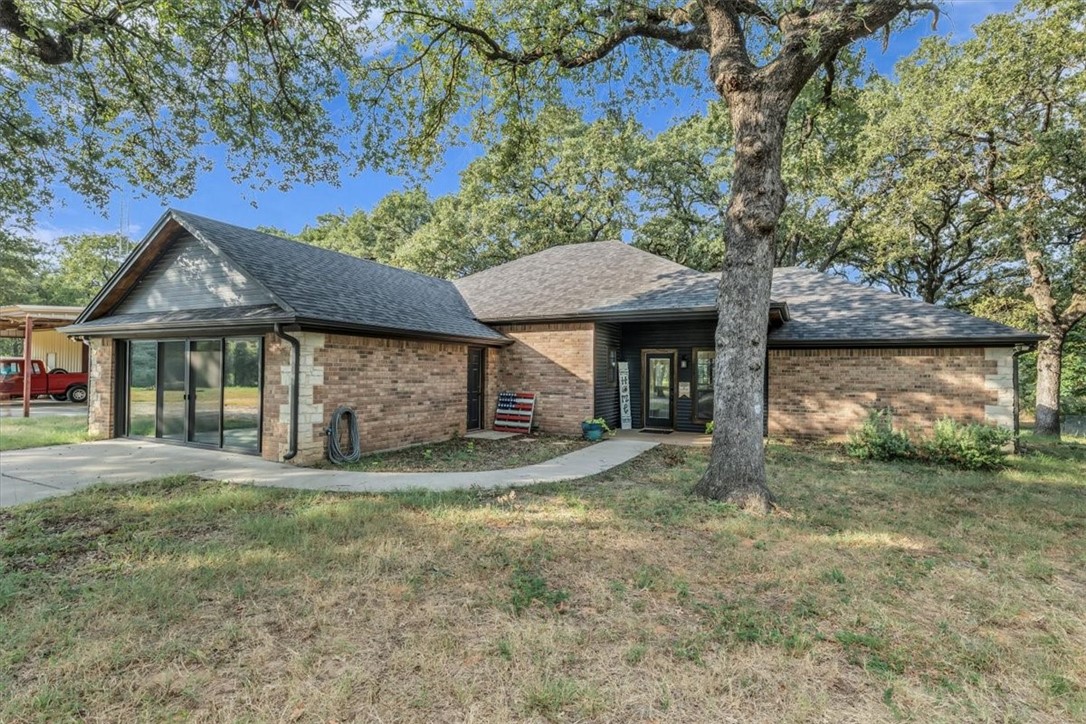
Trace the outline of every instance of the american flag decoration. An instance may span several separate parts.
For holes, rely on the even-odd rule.
[[[530,433],[536,400],[536,393],[514,392],[499,392],[493,429],[500,432]]]

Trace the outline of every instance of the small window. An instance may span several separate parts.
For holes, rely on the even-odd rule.
[[[694,356],[695,365],[694,374],[694,415],[696,419],[708,421],[713,419],[713,398],[715,349],[694,349]]]
[[[32,375],[41,375],[44,371],[42,367],[40,362],[34,361],[32,364]]]
[[[618,352],[617,348],[611,347],[608,350],[607,378],[607,382],[612,385],[617,384],[617,380],[618,376],[617,372],[618,358]]]

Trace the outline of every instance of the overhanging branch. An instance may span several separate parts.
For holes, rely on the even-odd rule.
[[[562,35],[554,46],[519,50],[506,47],[487,30],[457,18],[413,10],[395,10],[388,13],[417,18],[453,31],[469,40],[475,51],[488,61],[513,66],[526,66],[548,58],[560,67],[570,69],[583,67],[603,59],[624,43],[635,38],[655,39],[683,51],[706,50],[708,46],[702,29],[696,24],[687,29],[671,23],[676,18],[685,25],[690,16],[650,10],[638,15],[636,20],[624,20],[618,27],[602,36],[594,45],[573,51],[561,46],[561,41],[580,30],[589,30],[582,26],[572,26]]]

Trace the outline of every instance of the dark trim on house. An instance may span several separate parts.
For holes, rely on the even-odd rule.
[[[325,321],[302,318],[298,318],[293,322],[300,326],[306,331],[317,331],[348,334],[362,336],[386,338],[444,342],[489,347],[500,347],[512,344],[514,340],[507,338],[500,339],[465,337],[435,333],[413,332],[366,325],[343,323],[332,323]]]
[[[478,318],[481,323],[490,325],[558,323],[576,321],[604,321],[623,322],[716,319],[718,310],[714,307],[695,307],[649,310],[638,310],[614,312],[604,312],[596,311],[558,315],[523,316],[511,318]],[[775,303],[770,306],[770,312],[779,312],[782,322],[790,319],[786,303]]]
[[[948,338],[944,337],[934,338],[911,337],[887,339],[877,338],[790,340],[778,340],[768,339],[768,349],[810,349],[833,348],[906,348],[929,347],[1012,347],[1023,344],[1034,345],[1046,338],[1042,335],[1023,335],[1012,337],[958,337]]]
[[[677,429],[677,407],[679,370],[678,365],[678,348],[641,348],[640,353],[641,419],[642,429]],[[648,425],[648,391],[649,385],[647,384],[648,372],[647,357],[652,356],[660,356],[670,355],[671,359],[670,404],[670,420],[671,426],[667,428],[656,428]]]
[[[697,382],[698,369],[697,360],[697,353],[700,351],[710,351],[714,353],[714,371],[715,369],[715,347],[703,346],[695,346],[691,348],[690,369],[691,399],[691,421],[697,424],[708,424],[713,418],[702,418],[698,416],[698,404],[699,390]],[[715,385],[715,371],[714,373],[713,385],[708,389],[712,390]]]
[[[514,341],[507,338],[500,340],[435,334],[406,332],[385,328],[362,325],[331,323],[314,320],[302,320],[288,316],[247,323],[243,320],[231,319],[211,320],[196,322],[189,320],[174,322],[144,322],[111,326],[103,325],[94,325],[87,329],[68,327],[61,329],[67,333],[82,337],[160,338],[166,336],[177,337],[207,335],[208,330],[214,330],[216,335],[228,336],[269,333],[274,331],[276,325],[286,325],[303,330],[383,338],[420,340],[494,347],[505,346]]]
[[[679,319],[683,320],[696,319],[716,319],[716,308],[708,309],[677,308],[672,310],[601,313],[595,312],[578,314],[546,315],[527,317],[478,319],[481,323],[489,325],[534,324],[574,322],[589,322],[593,321],[614,322],[666,321]]]
[[[114,406],[113,432],[115,437],[128,437],[128,404],[130,363],[129,356],[129,345],[127,340],[113,340],[113,357],[114,377],[112,394]],[[84,349],[88,348],[84,344]],[[89,372],[89,367],[85,371]]]
[[[605,419],[610,427],[618,429],[621,417],[618,383],[618,363],[622,358],[622,339],[621,324],[602,322],[595,324],[593,361],[594,375],[594,416]],[[610,360],[613,352],[615,359],[613,372]]]
[[[82,338],[103,337],[120,337],[136,339],[177,338],[207,336],[209,330],[214,330],[213,336],[241,336],[262,335],[273,331],[275,324],[293,324],[289,318],[285,318],[280,321],[273,320],[247,324],[241,323],[237,320],[204,321],[195,326],[193,322],[161,323],[122,325],[108,327],[96,326],[89,330],[80,330],[76,329],[66,333]]]

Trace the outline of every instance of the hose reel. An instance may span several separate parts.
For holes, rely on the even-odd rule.
[[[356,462],[361,458],[359,426],[357,415],[352,408],[345,406],[338,406],[332,414],[326,433],[328,437],[327,452],[328,459],[333,463],[339,465]],[[345,417],[346,419],[349,448],[346,452],[340,447],[340,426]]]

